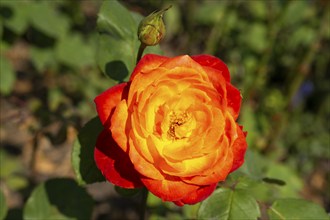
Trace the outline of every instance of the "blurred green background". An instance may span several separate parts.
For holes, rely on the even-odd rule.
[[[330,187],[329,182],[330,162],[330,46],[330,0],[274,0],[270,1],[248,0],[180,0],[176,1],[134,0],[119,1],[130,10],[145,16],[158,9],[173,6],[165,15],[167,34],[161,46],[165,56],[185,54],[212,54],[222,59],[229,67],[234,85],[242,91],[243,101],[239,121],[248,133],[248,150],[245,164],[239,172],[248,173],[255,178],[278,179],[285,182],[285,186],[275,185],[271,192],[258,185],[255,190],[259,197],[266,201],[280,197],[304,198],[319,204],[330,213]],[[118,82],[108,78],[98,69],[96,60],[97,42],[96,20],[102,1],[46,0],[0,0],[0,7],[0,55],[1,61],[0,84],[0,136],[1,140],[0,157],[0,188],[5,197],[9,209],[7,219],[15,219],[21,217],[24,204],[37,184],[51,178],[58,177],[74,178],[70,160],[70,154],[77,132],[88,120],[96,115],[93,100],[96,95]],[[130,219],[136,218],[136,200],[120,199],[111,186],[88,186],[88,191],[95,201],[93,219],[103,219],[119,217]],[[151,196],[149,211],[151,220],[155,213],[171,219],[190,215],[194,210],[178,209],[168,204],[161,208],[155,208],[158,203]]]

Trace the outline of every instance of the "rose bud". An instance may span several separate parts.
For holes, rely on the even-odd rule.
[[[163,20],[163,16],[164,12],[168,10],[171,6],[167,8],[156,12],[154,12],[143,19],[140,23],[138,29],[138,37],[141,42],[147,46],[152,46],[156,45],[162,40],[165,35],[166,32],[165,27]]]

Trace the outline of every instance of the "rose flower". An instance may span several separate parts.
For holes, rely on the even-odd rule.
[[[131,188],[146,187],[150,192],[159,197],[164,201],[171,201],[180,206],[187,204],[194,204],[207,198],[215,189],[219,181],[224,181],[228,174],[241,166],[244,160],[244,156],[247,146],[245,138],[246,134],[235,121],[238,117],[241,103],[241,94],[230,82],[230,77],[228,69],[222,61],[215,57],[207,55],[190,56],[186,55],[172,58],[149,54],[143,57],[137,65],[127,83],[122,83],[107,90],[95,98],[97,111],[104,128],[98,138],[95,149],[95,163],[107,180],[118,186],[125,188]]]

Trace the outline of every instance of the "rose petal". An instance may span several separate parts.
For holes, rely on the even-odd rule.
[[[239,90],[229,83],[228,82],[226,86],[227,92],[227,106],[234,119],[236,120],[239,114],[241,104],[241,100],[242,100],[241,94]]]
[[[144,97],[144,93],[147,87],[154,84],[160,77],[162,77],[163,70],[159,69],[148,71],[150,72],[141,72],[141,74],[135,74],[134,79],[131,83],[130,88],[130,92],[128,98],[128,104],[129,108],[132,106],[137,104],[140,100],[142,98],[147,98],[145,97]]]
[[[175,204],[179,206],[184,206],[182,205],[188,204],[192,205],[204,200],[213,193],[216,188],[217,184],[217,183],[206,186],[203,186],[201,187],[197,190],[191,193],[187,196],[180,200],[176,201],[174,201]]]
[[[141,179],[144,184],[150,192],[159,197],[164,201],[177,201],[182,199],[186,197],[195,191],[199,189],[199,186],[195,185],[188,184],[184,182],[179,178],[175,177],[167,176],[163,178],[165,179],[159,180],[152,179],[150,178],[146,178],[142,177]]]
[[[244,157],[247,147],[246,137],[246,133],[243,132],[241,127],[237,125],[237,131],[238,137],[235,141],[232,147],[232,151],[234,155],[233,165],[230,172],[232,172],[239,168],[244,162]]]
[[[233,161],[233,154],[228,145],[228,141],[226,137],[223,138],[223,143],[219,142],[219,147],[224,148],[219,152],[213,152],[216,153],[214,154],[219,153],[218,158],[214,166],[212,166],[202,172],[198,175],[191,177],[183,177],[182,180],[190,184],[204,185],[208,185],[216,183],[225,180],[230,171],[232,167]]]
[[[183,70],[187,68],[193,70],[195,73],[196,71],[200,74],[195,76],[200,77],[205,77],[204,74],[206,74],[203,69],[201,65],[200,65],[191,58],[190,56],[186,55],[181,55],[183,56],[179,56],[169,59],[162,64],[161,65],[160,67],[163,67],[170,70],[177,68],[179,68]],[[185,74],[186,71],[179,71],[183,74]]]
[[[232,146],[234,142],[237,138],[238,137],[237,130],[237,124],[231,115],[227,111],[226,115],[225,124],[225,134],[229,142],[229,146]]]
[[[222,75],[226,80],[228,82],[230,82],[230,76],[229,71],[227,66],[223,61],[216,57],[209,55],[198,55],[190,57],[201,65],[214,68],[215,69],[219,70]]]
[[[125,188],[136,188],[144,186],[140,179],[140,175],[135,169],[128,156],[116,143],[112,138],[108,130],[103,130],[100,134],[98,138],[94,152],[94,158],[97,166],[101,171],[108,181],[118,186]]]
[[[129,138],[129,146],[130,144],[129,155],[130,159],[134,165],[135,168],[138,172],[147,177],[151,177],[155,179],[162,179],[164,178],[162,173],[156,168],[152,156],[146,149],[147,147],[145,141],[140,138]],[[133,132],[131,131],[130,136],[134,136]],[[144,152],[147,155],[143,155]]]
[[[168,160],[166,160],[166,162],[169,166],[174,167],[172,171],[168,169],[166,171],[166,167],[165,166],[162,170],[166,173],[172,175],[183,177],[188,177],[198,175],[211,166],[216,163],[216,155],[212,154],[207,154],[209,155],[204,155],[203,157],[185,160],[180,163],[181,162],[175,162],[175,163]],[[182,167],[185,169],[180,169],[178,168]]]
[[[142,57],[142,58],[138,63],[133,72],[131,75],[130,80],[131,81],[134,79],[137,74],[150,71],[157,68],[158,67],[164,62],[170,58],[167,57],[154,54],[147,54]]]
[[[126,100],[122,100],[117,106],[114,111],[113,115],[111,118],[111,126],[110,126],[113,138],[119,146],[125,152],[127,152],[128,148],[128,142],[127,140],[129,129],[127,121],[128,119],[128,112]]]
[[[209,79],[212,83],[218,94],[217,94],[222,100],[226,100],[224,99],[227,95],[226,86],[226,81],[219,70],[209,67],[203,67],[204,70],[207,74]],[[225,102],[221,104],[226,104]]]
[[[116,85],[105,91],[96,97],[94,100],[99,117],[102,123],[105,127],[109,127],[110,125],[110,116],[112,115],[115,108],[123,98],[127,98],[127,96],[128,88],[127,83],[123,83]]]

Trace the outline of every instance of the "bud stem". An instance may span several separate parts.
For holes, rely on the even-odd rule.
[[[141,42],[138,52],[136,63],[138,63],[140,60],[147,45]]]

